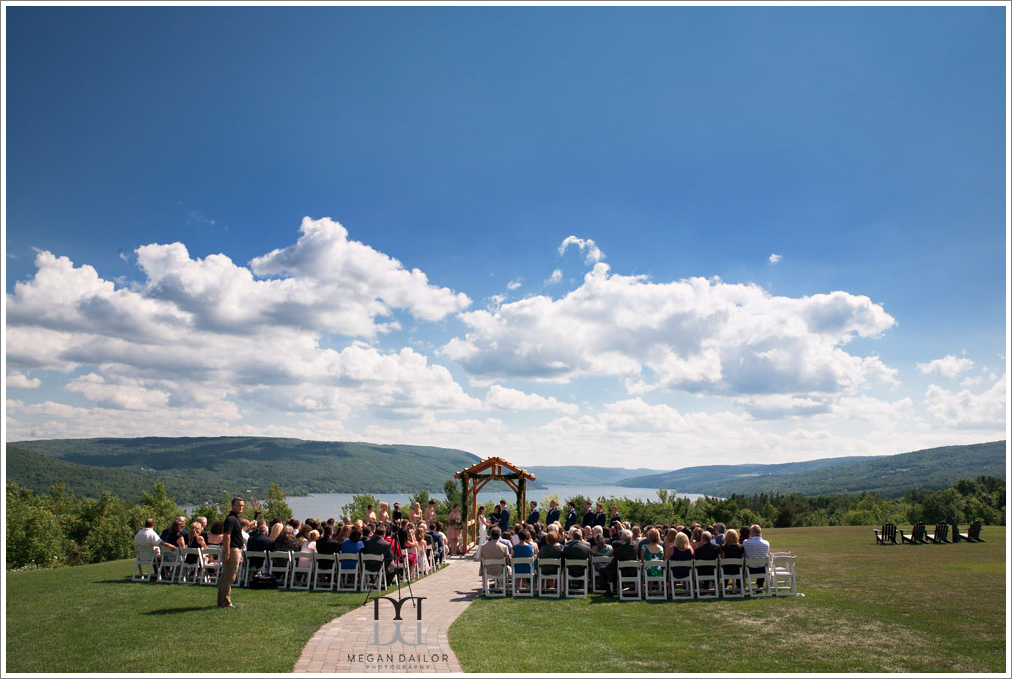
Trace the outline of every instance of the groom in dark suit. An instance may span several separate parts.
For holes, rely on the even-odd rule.
[[[504,533],[510,529],[510,510],[505,499],[500,499],[501,514],[499,524],[500,530]]]

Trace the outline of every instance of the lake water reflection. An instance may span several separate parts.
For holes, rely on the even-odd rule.
[[[528,489],[527,500],[537,500],[540,505],[547,505],[547,499],[555,493],[561,502],[565,502],[567,498],[582,495],[596,501],[599,497],[620,497],[658,502],[657,488],[629,488],[617,486],[586,486],[550,485],[543,489]],[[339,493],[329,493],[286,498],[295,517],[301,520],[309,517],[326,519],[331,517],[339,518],[341,514],[341,507],[352,502],[353,494]],[[478,496],[479,503],[483,503],[489,500],[496,501],[503,497],[512,506],[515,501],[514,493],[507,491],[481,492]],[[394,502],[399,502],[402,506],[408,502],[409,495],[373,493],[379,501],[387,502],[392,506]],[[445,497],[442,491],[430,493],[430,497],[442,501]],[[698,494],[678,493],[678,497],[686,497],[692,500],[699,498]]]

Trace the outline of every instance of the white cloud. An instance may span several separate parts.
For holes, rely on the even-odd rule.
[[[989,390],[981,394],[974,394],[968,390],[954,392],[935,385],[930,385],[925,395],[926,409],[943,425],[961,427],[984,427],[1005,426],[1007,421],[1006,381],[1007,377],[1004,373]]]
[[[556,284],[562,281],[563,275],[561,269],[555,269],[550,276],[545,282],[547,284]]]
[[[522,278],[518,278],[507,283],[507,289],[512,291],[519,289],[522,285]]]
[[[961,358],[951,355],[947,355],[941,359],[936,359],[926,364],[918,363],[917,367],[922,373],[926,374],[937,373],[944,377],[955,379],[961,374],[972,369],[974,365],[973,361],[967,358]]]
[[[853,390],[872,379],[894,385],[896,372],[876,357],[858,357],[842,349],[853,337],[876,337],[893,326],[895,320],[869,298],[838,292],[801,298],[774,297],[756,285],[739,285],[698,278],[667,283],[652,283],[642,276],[611,275],[608,265],[599,262],[586,276],[582,285],[559,300],[537,295],[490,310],[460,313],[470,330],[465,337],[454,338],[442,348],[443,354],[462,365],[472,375],[480,377],[514,377],[565,382],[583,376],[615,376],[624,380],[631,395],[665,389],[732,395],[761,394],[829,394]]]
[[[782,260],[782,256],[778,254],[771,254],[769,257],[769,263],[772,265],[776,265]]]
[[[585,253],[585,262],[588,264],[595,264],[604,259],[604,255],[592,239],[585,240],[572,235],[564,239],[558,250],[560,256],[562,256],[570,245],[573,245]]]
[[[513,411],[556,410],[564,413],[575,414],[580,411],[578,405],[558,401],[556,398],[527,393],[498,385],[492,385],[488,390],[485,400],[488,405],[497,409]]]
[[[29,378],[20,372],[8,373],[6,379],[6,387],[11,388],[16,388],[35,389],[41,386],[41,380],[37,378]]]

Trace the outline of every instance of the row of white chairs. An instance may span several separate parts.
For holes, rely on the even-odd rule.
[[[256,573],[273,576],[279,589],[307,590],[350,591],[384,590],[388,586],[382,555],[358,554],[353,555],[308,553],[285,551],[243,551],[243,558],[233,584],[248,587]],[[156,553],[137,554],[131,580],[141,582],[216,585],[222,569],[220,548],[209,547],[204,549],[163,550],[160,556]],[[424,574],[437,569],[437,563],[433,556],[419,560],[417,572]],[[404,575],[408,577],[408,560],[406,554],[401,563]],[[193,556],[192,563],[187,563],[187,556]]]
[[[784,596],[805,596],[798,593],[795,575],[796,557],[789,553],[774,553],[767,558],[645,562],[634,560],[618,562],[617,588],[620,600],[656,600],[703,599]],[[504,559],[483,561],[482,580],[484,594],[489,597],[505,597],[508,593],[515,597],[583,598],[592,592],[601,593],[606,592],[606,584],[599,569],[612,560],[605,556],[589,559],[580,576],[570,573],[571,560],[564,564],[562,559],[513,558],[509,563]],[[525,573],[517,573],[517,566],[530,566]],[[554,574],[545,574],[546,568],[554,568]]]

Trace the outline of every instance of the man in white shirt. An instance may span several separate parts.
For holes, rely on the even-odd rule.
[[[150,556],[152,563],[156,562],[160,554],[160,547],[163,546],[174,550],[175,546],[162,541],[159,535],[154,529],[155,521],[152,517],[145,521],[145,527],[136,533],[134,538],[135,552],[137,556]]]
[[[770,547],[769,542],[762,538],[762,529],[758,524],[754,524],[750,530],[750,537],[742,543],[745,555],[747,559],[758,558],[768,558]],[[761,578],[756,581],[758,587],[762,588],[765,582],[765,578]],[[750,572],[761,572],[761,570],[750,568]]]

